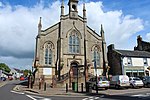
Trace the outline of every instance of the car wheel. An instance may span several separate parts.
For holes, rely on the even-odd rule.
[[[96,90],[96,85],[94,85],[93,88],[93,90]]]
[[[105,88],[106,91],[108,88]]]
[[[115,85],[115,88],[118,89],[119,89],[120,86],[119,85]]]
[[[133,84],[131,84],[131,88],[135,88]]]
[[[149,84],[148,82],[147,87],[150,87],[150,83]]]

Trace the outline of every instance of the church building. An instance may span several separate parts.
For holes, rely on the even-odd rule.
[[[78,15],[78,4],[79,0],[69,0],[68,4],[69,8],[69,14],[64,15],[64,3],[62,0],[61,9],[60,21],[52,26],[46,29],[42,30],[42,26],[41,17],[38,26],[38,34],[36,38],[36,45],[34,63],[33,67],[36,69],[35,74],[35,83],[39,81],[41,79],[48,84],[52,84],[54,86],[63,86],[67,83],[68,83],[70,87],[73,81],[74,82],[84,83],[89,80],[90,77],[97,75],[106,75],[108,60],[107,62],[106,44],[104,35],[104,31],[102,26],[100,22],[96,24],[100,26],[100,32],[99,34],[97,33],[87,25],[87,21],[86,10],[85,4],[83,4],[83,15],[81,16]]]

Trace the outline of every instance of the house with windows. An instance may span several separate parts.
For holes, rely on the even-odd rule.
[[[150,64],[150,52],[145,51],[141,51],[135,50],[134,51],[128,50],[118,50],[114,48],[114,44],[112,44],[108,46],[108,63],[109,61],[108,65],[110,66],[109,73],[111,75],[120,75],[137,76],[150,76],[150,72],[149,68]]]
[[[106,71],[107,61],[106,44],[104,34],[103,26],[98,23],[96,24],[100,25],[100,33],[97,33],[87,25],[86,8],[84,3],[83,6],[83,15],[82,17],[78,15],[78,1],[80,0],[69,0],[68,4],[69,8],[69,13],[65,15],[64,12],[64,4],[62,0],[61,9],[60,21],[52,26],[46,29],[42,30],[42,26],[41,17],[38,26],[38,34],[36,38],[36,45],[35,56],[33,66],[36,70],[34,71],[35,75],[35,82],[38,83],[39,79],[40,79],[44,80],[47,84],[51,84],[55,85],[60,84],[63,86],[67,83],[68,83],[70,87],[72,82],[76,82],[78,77],[79,84],[80,82],[84,83],[88,80],[90,76],[94,75],[97,73],[97,75],[105,75]],[[96,72],[93,65],[93,61],[97,62],[96,63],[96,68],[97,70]]]

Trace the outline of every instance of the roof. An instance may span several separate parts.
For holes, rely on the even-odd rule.
[[[138,51],[134,50],[136,51],[124,50],[114,50],[116,51],[122,55],[123,56],[136,57],[146,57],[150,58],[150,52],[144,51]]]

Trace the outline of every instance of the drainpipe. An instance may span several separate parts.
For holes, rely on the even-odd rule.
[[[121,64],[122,74],[125,75],[125,72],[123,62],[123,58],[125,57],[121,57]]]

